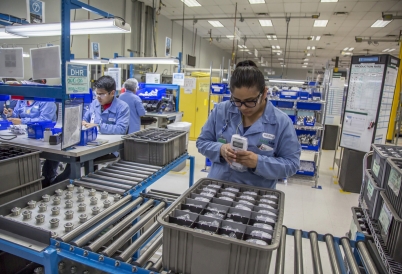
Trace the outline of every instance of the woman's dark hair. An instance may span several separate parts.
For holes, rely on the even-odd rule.
[[[247,61],[242,61],[237,64],[235,69],[231,77],[230,82],[230,90],[232,91],[236,88],[248,87],[247,88],[255,87],[262,93],[265,88],[265,81],[264,77],[262,73],[254,62],[250,60],[245,60]]]
[[[47,80],[45,79],[35,79],[35,80],[32,78],[30,78],[29,81],[42,84],[46,84],[47,82]]]
[[[111,91],[116,90],[116,84],[114,79],[110,76],[102,76],[95,82],[94,87],[97,88],[104,89],[108,92],[113,92]]]

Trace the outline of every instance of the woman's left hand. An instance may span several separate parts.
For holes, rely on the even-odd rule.
[[[247,167],[248,168],[255,168],[257,167],[258,159],[258,155],[250,151],[235,151],[236,157],[234,161]]]
[[[22,122],[20,118],[9,118],[8,121],[10,121],[14,124],[12,125],[20,125]]]

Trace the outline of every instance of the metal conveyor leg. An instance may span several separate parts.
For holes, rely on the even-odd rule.
[[[286,243],[287,227],[283,226],[282,229],[280,244],[280,245],[277,251],[276,262],[275,270],[275,274],[284,274],[285,264],[285,257]]]
[[[302,251],[303,253],[302,246],[302,231],[300,230],[295,230],[294,234],[295,248],[295,253],[294,260],[295,258],[294,267],[294,273],[297,274],[302,274],[304,273],[303,266],[303,256]]]
[[[309,234],[309,237],[311,246],[312,258],[313,264],[313,268],[314,274],[321,274],[323,273],[321,261],[319,248],[318,243],[318,235],[315,231],[311,231]]]

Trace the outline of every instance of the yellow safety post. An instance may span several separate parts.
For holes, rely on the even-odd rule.
[[[398,106],[400,99],[401,86],[402,66],[402,62],[400,62],[397,79],[396,85],[394,93],[394,97],[391,112],[387,136],[387,140],[390,141],[393,139],[395,126],[395,121],[397,113]],[[399,53],[399,59],[402,60],[402,46],[400,46]]]

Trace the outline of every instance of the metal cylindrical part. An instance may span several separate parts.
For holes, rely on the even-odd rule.
[[[138,266],[141,267],[146,264],[148,260],[152,257],[155,252],[161,247],[162,243],[163,236],[164,235],[160,234],[144,253],[135,261],[134,260],[133,264]]]
[[[28,208],[33,209],[36,207],[36,201],[32,200],[31,199],[28,203]]]
[[[95,216],[83,224],[77,227],[77,228],[61,237],[58,237],[58,240],[65,242],[69,242],[70,241],[79,235],[83,232],[87,230],[95,224],[101,220],[109,214],[118,208],[127,203],[131,200],[131,195],[128,195],[122,199],[103,211],[102,213]],[[137,199],[141,199],[143,198],[139,198]]]
[[[92,197],[90,200],[90,204],[92,205],[96,205],[98,201],[98,198],[96,197]]]
[[[109,173],[122,175],[127,176],[131,176],[131,178],[137,180],[138,178],[139,182],[140,182],[149,177],[148,175],[138,174],[133,174],[132,171],[124,171],[105,167],[107,168],[103,168],[99,171],[107,172]]]
[[[132,187],[138,185],[138,183],[133,181],[125,180],[113,177],[105,176],[97,174],[89,174],[88,177],[96,179],[103,180],[109,182],[109,181],[112,182],[121,184],[130,186]]]
[[[86,204],[84,203],[80,203],[78,206],[78,211],[81,212],[86,210]]]
[[[55,197],[53,200],[53,205],[59,205],[61,201],[62,200],[58,197]]]
[[[101,199],[107,199],[108,197],[108,192],[105,191],[101,193]]]
[[[62,189],[59,189],[55,190],[55,195],[58,196],[62,196],[63,192],[63,190]]]
[[[40,205],[39,203],[38,209],[39,207],[39,212],[45,212],[47,209],[47,205],[45,203],[41,203]]]
[[[52,211],[52,215],[55,216],[59,215],[60,211],[60,208],[58,207],[54,207],[50,210]]]
[[[74,189],[74,184],[71,184],[67,185],[68,192],[69,191],[71,191],[71,193]]]
[[[110,200],[104,200],[103,202],[104,208],[108,208],[111,204]]]
[[[140,174],[144,175],[148,175],[147,178],[150,174],[151,176],[154,172],[143,171],[141,170],[135,170],[134,172],[133,168],[129,167],[121,166],[114,164],[110,166],[111,168],[123,171],[130,172],[134,173],[135,175]]]
[[[51,228],[57,228],[59,225],[59,220],[57,218],[53,218],[49,221]]]
[[[144,216],[142,216],[140,221],[139,221],[135,224],[127,231],[117,239],[109,246],[102,252],[102,254],[110,257],[112,255],[123,245],[136,233],[152,218],[155,217],[155,214],[165,207],[165,202],[160,202],[158,205],[151,210]]]
[[[83,186],[79,186],[77,189],[77,193],[83,193],[85,188]]]
[[[21,212],[21,208],[17,207],[13,207],[11,211],[13,216],[19,216]]]
[[[81,181],[95,184],[97,187],[98,189],[98,185],[104,185],[109,187],[113,187],[121,189],[128,190],[132,188],[132,186],[111,182],[104,180],[95,179],[95,178],[84,177],[80,179]]]
[[[87,221],[88,217],[86,214],[80,214],[79,219],[80,219],[80,223],[83,223]]]
[[[127,262],[132,256],[144,243],[160,226],[161,225],[157,222],[156,222],[142,234],[139,238],[123,251],[120,255],[116,257],[118,260]]]
[[[312,256],[313,268],[314,274],[321,274],[323,273],[321,260],[320,255],[320,253],[318,243],[318,235],[315,231],[311,231],[309,234],[309,236],[311,247]]]
[[[356,243],[356,245],[361,255],[362,259],[363,262],[366,268],[367,274],[379,274],[379,272],[376,267],[370,255],[364,242],[360,241]]]
[[[43,214],[39,214],[34,218],[36,219],[36,223],[39,224],[43,223],[45,220],[45,215]]]
[[[50,200],[50,195],[46,194],[42,196],[42,200],[45,202],[49,202]]]
[[[359,266],[358,265],[356,261],[351,248],[350,243],[348,238],[343,237],[340,241],[342,245],[344,252],[349,268],[350,273],[353,274],[360,274]]]
[[[156,272],[160,272],[160,271],[162,268],[162,255],[153,265],[149,270],[152,271]]]
[[[286,243],[287,227],[283,226],[282,225],[282,229],[280,243],[277,253],[276,259],[275,274],[284,274],[285,266],[285,257]]]
[[[126,190],[118,188],[111,187],[100,185],[99,185],[92,183],[81,181],[76,180],[75,183],[76,184],[88,187],[97,187],[97,189],[114,193],[124,194],[126,191]]]
[[[68,219],[72,219],[73,217],[74,211],[70,210],[69,210],[65,212],[65,218]]]
[[[332,272],[334,274],[341,274],[341,269],[338,261],[337,258],[335,250],[333,236],[329,234],[328,234],[324,236],[324,237],[327,247],[329,258],[331,264]]]
[[[93,188],[89,190],[88,193],[89,196],[95,196],[96,192],[96,189],[93,189]]]
[[[68,208],[72,208],[73,206],[73,201],[71,200],[67,200],[65,203],[65,207]]]
[[[71,199],[73,195],[74,194],[70,191],[66,191],[65,195],[65,199]]]
[[[294,259],[294,273],[297,274],[302,274],[304,273],[303,264],[303,256],[302,251],[303,253],[302,246],[302,231],[300,230],[295,230],[294,235],[295,250]]]
[[[121,199],[121,195],[120,194],[116,194],[112,196],[114,197],[113,198],[115,202]]]
[[[117,224],[111,229],[103,235],[90,244],[90,245],[86,247],[84,248],[92,251],[95,252],[99,249],[107,242],[113,237],[134,221],[139,216],[149,208],[151,207],[154,201],[154,200],[150,199],[145,203],[138,208]],[[141,199],[141,203],[143,199],[141,197],[136,200]]]
[[[97,206],[96,206],[92,208],[92,215],[96,215],[99,214],[100,210],[101,209]]]
[[[148,261],[144,267],[144,269],[148,270],[155,264],[151,261]]]
[[[66,223],[64,226],[65,230],[65,232],[71,232],[69,231],[73,230],[74,226],[73,224],[69,222],[70,223]]]
[[[162,169],[162,167],[153,165],[144,164],[132,162],[124,161],[120,161],[117,163],[120,163],[132,166],[144,167],[153,169],[158,170]]]
[[[23,218],[23,220],[27,220],[31,219],[32,213],[31,211],[27,210],[26,210],[22,212]]]
[[[76,246],[81,247],[92,239],[96,236],[106,228],[113,224],[130,212],[130,211],[143,201],[139,199],[137,199],[128,204],[128,205],[118,212],[114,214],[107,220],[93,229],[89,231],[88,232],[72,242],[71,243],[71,244]]]
[[[152,168],[140,166],[127,164],[125,163],[118,162],[118,163],[115,164],[115,165],[123,167],[131,168],[135,170],[135,171],[140,170],[149,172],[153,172],[154,173],[158,171],[159,169]]]
[[[111,173],[106,171],[101,170],[95,172],[95,174],[98,174],[103,176],[119,178],[120,179],[127,180],[135,182],[140,182],[144,180],[141,178],[137,178],[119,174],[115,173]]]
[[[81,193],[77,195],[77,201],[79,202],[83,202],[85,199],[85,195],[82,193]]]

